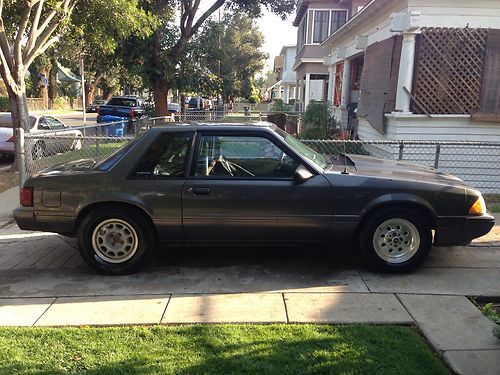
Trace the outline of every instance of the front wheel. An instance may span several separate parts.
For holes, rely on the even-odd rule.
[[[368,218],[360,233],[360,244],[361,250],[365,258],[371,266],[379,270],[396,273],[405,272],[412,270],[422,263],[432,247],[432,235],[430,227],[424,219],[418,214],[412,211],[389,209],[376,214]]]
[[[91,211],[85,218],[80,226],[78,233],[78,247],[83,260],[91,267],[101,273],[116,275],[135,272],[143,263],[151,252],[153,241],[152,228],[143,215],[134,211],[126,214],[122,209],[107,208]]]

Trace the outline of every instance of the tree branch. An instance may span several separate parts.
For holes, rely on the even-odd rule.
[[[26,49],[26,51],[29,51],[33,47],[35,40],[38,35],[37,33],[41,16],[41,12],[42,14],[44,0],[40,0],[38,3],[38,6],[36,14],[31,27],[27,44]]]
[[[22,56],[22,42],[25,32],[28,23],[32,8],[35,4],[31,2],[28,2],[27,7],[23,15],[18,29],[16,38],[14,42],[14,56],[15,62],[19,69],[23,63]]]
[[[217,0],[197,21],[194,25],[191,30],[191,34],[188,36],[190,37],[195,34],[208,17],[209,17],[217,10],[222,7],[226,0]],[[196,1],[199,3],[199,0]]]
[[[0,17],[0,46],[2,58],[2,63],[6,68],[6,70],[9,70],[11,74],[13,65],[10,49],[10,47],[6,34],[3,21],[3,18]]]

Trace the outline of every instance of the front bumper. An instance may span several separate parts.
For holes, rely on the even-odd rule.
[[[34,215],[34,209],[30,207],[18,207],[13,212],[13,216],[19,228],[23,230],[27,230],[51,232],[69,235],[73,234],[75,230],[75,217],[48,215]]]
[[[462,225],[439,227],[436,229],[436,233],[434,241],[434,246],[452,246],[465,245],[469,243],[474,239],[482,236],[490,232],[495,223],[493,216],[487,214],[480,216],[470,216],[466,217]]]

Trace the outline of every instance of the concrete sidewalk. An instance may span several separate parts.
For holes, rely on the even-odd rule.
[[[12,220],[12,212],[15,208],[19,206],[19,187],[17,186],[15,187],[0,193],[0,228]]]

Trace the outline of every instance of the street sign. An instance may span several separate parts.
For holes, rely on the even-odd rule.
[[[41,82],[43,86],[48,86],[48,78],[44,77],[41,79]]]

